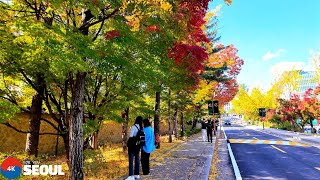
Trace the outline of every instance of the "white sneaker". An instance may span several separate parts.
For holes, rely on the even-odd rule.
[[[135,176],[131,175],[133,176],[130,176],[124,180],[135,180]]]
[[[137,179],[140,179],[140,175],[135,175],[133,176]]]

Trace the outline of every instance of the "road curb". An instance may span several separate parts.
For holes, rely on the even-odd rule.
[[[239,168],[236,162],[233,152],[227,137],[225,133],[224,129],[222,126],[222,130],[228,143],[227,144],[229,154],[232,164],[234,171],[235,176],[237,180],[242,180],[242,179]]]

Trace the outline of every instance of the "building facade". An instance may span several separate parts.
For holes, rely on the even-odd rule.
[[[317,86],[316,77],[316,72],[314,71],[300,71],[299,74],[301,78],[299,81],[297,90],[297,94],[300,95],[301,98],[305,92],[310,88],[315,88]]]

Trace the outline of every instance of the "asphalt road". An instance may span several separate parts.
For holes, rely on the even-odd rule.
[[[227,137],[232,143],[230,144],[243,179],[270,179],[285,180],[283,179],[297,180],[320,179],[320,149],[308,146],[307,147],[287,141],[278,137],[249,129],[238,125],[224,126]]]

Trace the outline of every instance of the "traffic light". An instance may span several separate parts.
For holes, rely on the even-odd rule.
[[[259,116],[262,117],[266,117],[266,109],[264,108],[259,108]]]
[[[208,113],[209,115],[213,115],[213,102],[212,101],[208,101]]]
[[[213,113],[219,115],[220,114],[219,109],[219,102],[217,101],[213,101]]]

